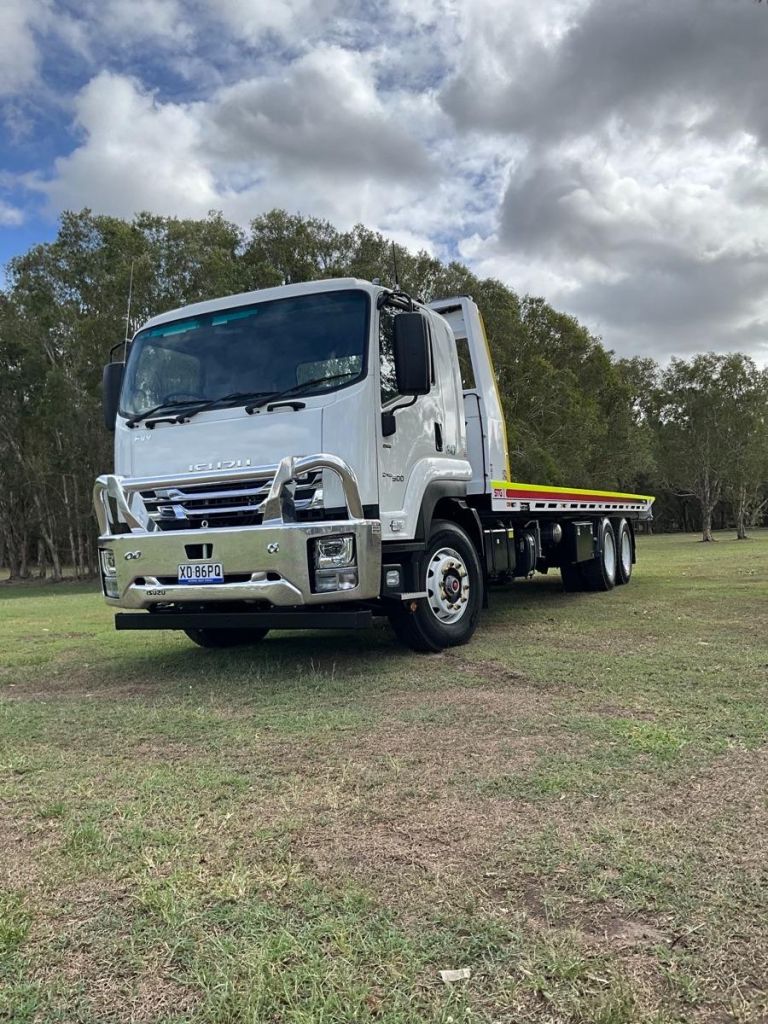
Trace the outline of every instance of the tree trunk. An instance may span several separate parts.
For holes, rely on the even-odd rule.
[[[29,576],[28,562],[29,554],[29,538],[27,534],[24,534],[21,541],[20,559],[18,573],[18,578],[23,579],[27,579]]]
[[[702,511],[702,542],[713,542],[712,529],[712,523],[713,517],[719,498],[719,485],[713,485],[710,476],[708,469],[704,474],[699,495]]]
[[[42,537],[38,537],[37,546],[37,554],[38,578],[45,579],[47,574],[47,563],[45,551],[45,546]]]
[[[34,501],[38,513],[40,533],[48,549],[52,568],[52,579],[58,583],[62,577],[59,553],[56,544],[55,529],[48,507],[44,508],[39,495],[35,494]]]
[[[737,521],[736,526],[736,534],[738,540],[748,539],[746,530],[748,509],[747,508],[747,500],[746,485],[741,485],[738,492],[737,499],[736,517]]]
[[[712,508],[707,505],[702,509],[702,542],[712,542],[713,538],[712,533]]]
[[[69,556],[71,564],[76,576],[77,574],[77,552],[72,524],[73,518],[71,510],[66,480],[66,474],[62,474],[62,489],[67,526],[69,546]]]

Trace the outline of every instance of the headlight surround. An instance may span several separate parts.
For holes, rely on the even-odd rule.
[[[342,568],[354,564],[355,558],[355,552],[354,535],[347,534],[345,535],[335,535],[327,537],[316,538],[314,542],[314,564],[316,569],[327,569]]]
[[[317,537],[312,541],[311,554],[313,565],[313,579],[312,588],[315,593],[329,593],[352,590],[358,586],[359,580],[356,560],[355,537],[351,534],[335,534],[329,536]]]

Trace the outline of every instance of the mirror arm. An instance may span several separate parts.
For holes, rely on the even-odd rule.
[[[118,342],[112,346],[109,352],[109,357],[110,361],[113,361],[113,353],[118,349],[122,347],[123,349],[123,357],[122,362],[125,363],[127,359],[127,355],[131,345],[131,341],[127,339]]]
[[[405,402],[390,409],[382,412],[382,436],[387,437],[393,435],[396,431],[396,424],[395,413],[400,410],[410,407],[415,404],[418,399],[419,395],[414,395],[409,402]]]

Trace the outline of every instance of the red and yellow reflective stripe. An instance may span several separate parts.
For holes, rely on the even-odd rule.
[[[653,496],[640,495],[627,493],[574,488],[568,488],[504,481],[491,481],[493,497],[515,500],[534,500],[612,502],[622,503],[633,502],[651,503],[655,500]]]

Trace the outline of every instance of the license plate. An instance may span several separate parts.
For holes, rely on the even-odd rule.
[[[211,584],[224,582],[223,567],[221,563],[214,562],[180,563],[178,569],[178,584]]]

